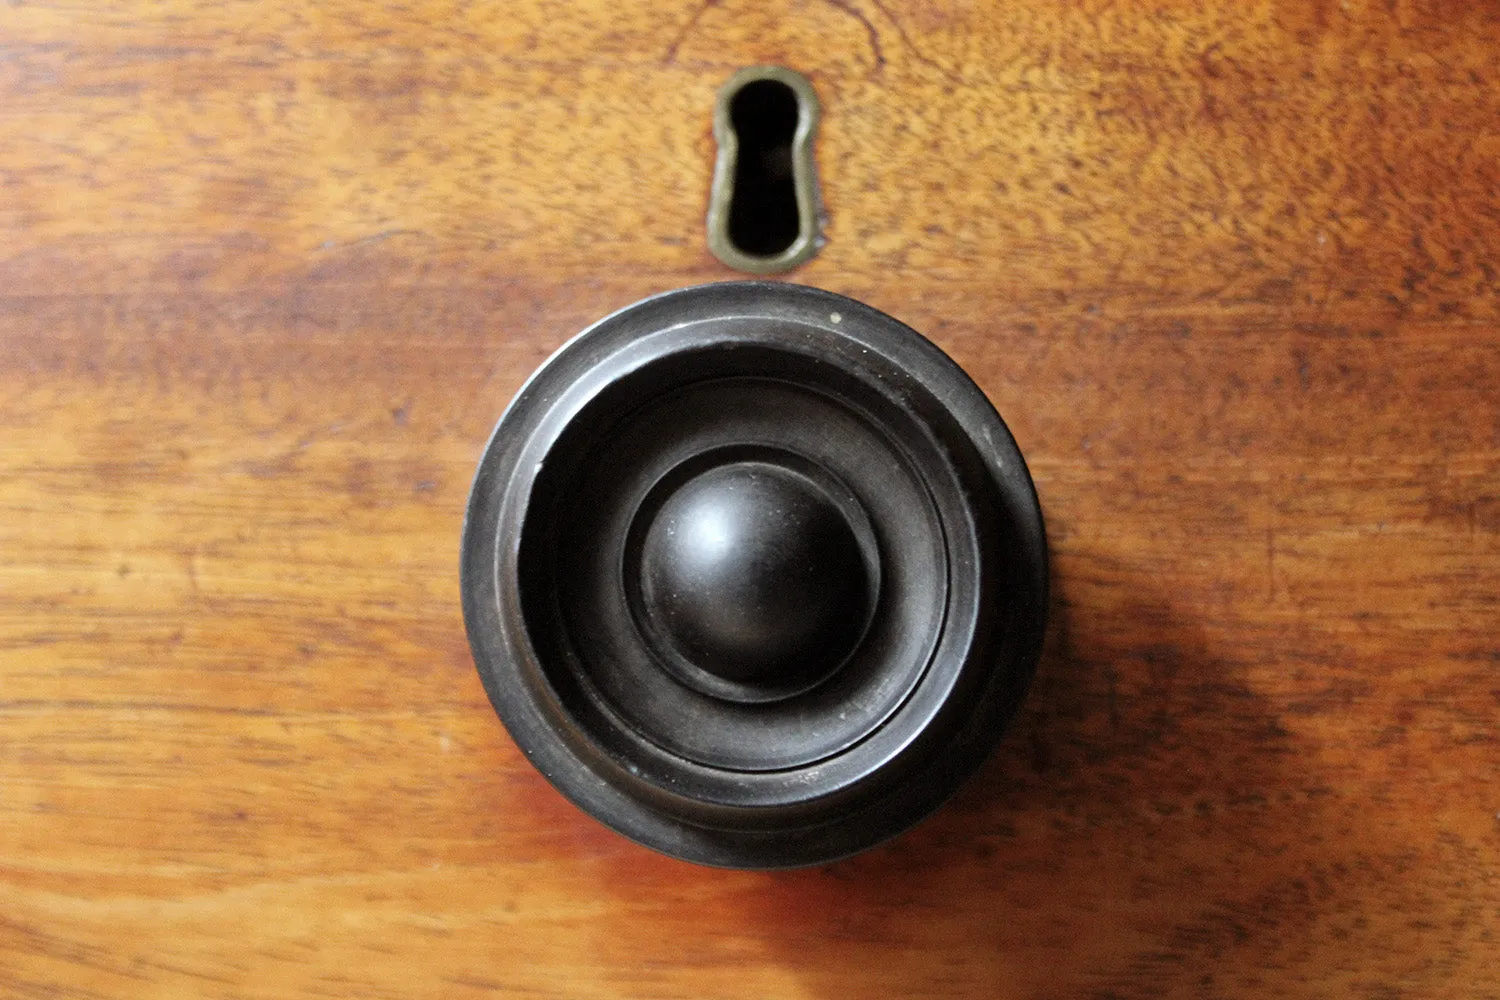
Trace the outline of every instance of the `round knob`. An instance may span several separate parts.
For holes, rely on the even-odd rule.
[[[871,585],[856,534],[835,503],[810,479],[792,470],[763,462],[737,462],[704,471],[675,490],[655,514],[642,545],[642,603],[652,626],[690,665],[729,682],[770,689],[804,689],[837,667],[858,642],[868,615]]]
[[[784,283],[740,282],[681,289],[617,312],[568,343],[526,385],[501,420],[479,465],[467,512],[462,566],[465,621],[478,669],[498,713],[525,754],[567,796],[611,827],[659,851],[720,867],[776,868],[827,862],[887,839],[931,812],[977,767],[1017,711],[1040,652],[1046,619],[1048,571],[1042,514],[1023,457],[984,393],[937,347],[891,317],[842,296]]]

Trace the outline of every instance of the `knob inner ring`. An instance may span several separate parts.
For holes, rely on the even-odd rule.
[[[700,793],[719,801],[743,801],[748,788],[730,773],[787,771],[845,755],[900,711],[922,682],[943,637],[954,568],[949,550],[962,542],[965,511],[959,487],[925,431],[864,385],[818,370],[819,385],[807,384],[813,355],[777,339],[798,332],[735,319],[678,328],[661,343],[638,344],[652,359],[587,398],[545,448],[551,457],[533,485],[519,556],[526,629],[549,649],[541,657],[556,686],[575,690],[569,701],[583,726],[621,755],[638,761],[659,747],[669,787],[681,787],[684,759],[726,773],[723,780],[709,774]],[[638,635],[624,583],[630,558],[623,544],[652,485],[678,463],[725,447],[748,447],[798,454],[846,483],[867,505],[878,541],[881,586],[871,630],[847,664],[823,683],[774,705],[737,703],[706,696],[673,681]],[[784,793],[800,797],[812,790],[807,784],[787,783]]]

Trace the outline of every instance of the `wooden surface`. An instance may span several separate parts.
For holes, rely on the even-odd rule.
[[[1154,2],[763,0],[453,3],[12,0],[0,9],[0,997],[779,997],[1497,997],[1500,993],[1500,10],[1495,2]],[[817,153],[830,219],[827,248],[793,279],[861,297],[926,331],[971,371],[1013,427],[1038,481],[1055,553],[1056,604],[1048,651],[1023,717],[978,779],[929,824],[872,854],[825,869],[765,875],[703,870],[650,855],[575,812],[522,760],[487,705],[463,639],[455,568],[464,495],[489,429],[529,370],[584,324],[647,293],[729,276],[704,248],[713,90],[736,68],[767,60],[808,72],[826,107]]]

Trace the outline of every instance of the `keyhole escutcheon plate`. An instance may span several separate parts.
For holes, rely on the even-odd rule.
[[[814,256],[822,244],[822,211],[812,149],[821,108],[808,78],[792,70],[776,66],[757,66],[738,71],[720,88],[715,103],[713,127],[718,149],[707,220],[709,249],[725,265],[751,274],[769,274],[789,270]]]

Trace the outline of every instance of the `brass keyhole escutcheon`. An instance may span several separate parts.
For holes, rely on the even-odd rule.
[[[811,258],[821,246],[821,208],[811,146],[821,111],[810,83],[804,76],[784,67],[760,66],[739,71],[722,86],[715,102],[714,131],[718,147],[708,218],[708,240],[711,251],[727,266],[756,275],[785,271]]]

